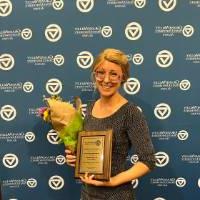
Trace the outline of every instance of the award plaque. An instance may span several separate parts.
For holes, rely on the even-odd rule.
[[[112,141],[112,130],[108,130],[104,131],[83,131],[78,134],[77,152],[75,172],[75,178],[80,178],[78,177],[83,176],[86,172],[90,175],[94,175],[94,179],[99,180],[107,180],[107,182],[110,178],[111,173]]]

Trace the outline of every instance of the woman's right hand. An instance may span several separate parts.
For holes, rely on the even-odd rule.
[[[66,156],[66,161],[67,165],[74,167],[75,167],[76,160],[76,156],[72,153],[73,152],[67,149],[65,150]]]

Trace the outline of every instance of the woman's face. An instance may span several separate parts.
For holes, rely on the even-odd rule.
[[[101,96],[108,97],[110,97],[117,93],[121,85],[123,75],[121,67],[117,64],[105,60],[95,69],[94,74],[96,86]]]

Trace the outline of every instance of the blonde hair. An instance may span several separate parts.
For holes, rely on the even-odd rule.
[[[106,60],[110,62],[114,63],[120,66],[122,70],[123,75],[123,79],[122,83],[126,82],[126,81],[129,77],[130,71],[129,73],[130,67],[130,63],[129,65],[128,59],[124,52],[121,51],[117,49],[109,48],[104,50],[103,50],[95,59],[92,66],[92,72],[94,72],[99,65]]]

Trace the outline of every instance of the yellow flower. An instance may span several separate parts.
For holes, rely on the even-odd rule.
[[[44,121],[48,121],[49,117],[49,110],[48,109],[44,111],[43,116]]]

